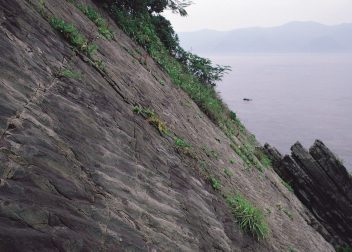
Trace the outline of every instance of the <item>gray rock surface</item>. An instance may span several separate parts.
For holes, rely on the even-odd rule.
[[[329,242],[336,246],[352,245],[352,180],[351,176],[343,165],[329,149],[321,142],[321,141],[316,140],[314,144],[307,152],[299,142],[290,147],[292,152],[291,156],[282,157],[280,153],[269,145],[265,145],[265,149],[267,153],[273,161],[273,166],[276,172],[287,182],[292,186],[296,195],[307,207],[313,214],[316,220],[313,225]]]
[[[41,0],[0,0],[0,229],[0,251],[285,251],[292,247],[297,251],[333,251],[332,247],[306,221],[309,213],[296,197],[282,186],[278,177],[272,170],[268,169],[263,173],[247,168],[230,147],[230,140],[207,118],[184,92],[172,84],[167,75],[148,56],[146,64],[141,64],[128,51],[143,50],[135,44],[106,16],[115,34],[115,40],[95,39],[99,47],[96,57],[105,63],[105,72],[88,63],[84,55],[74,52],[66,41],[48,23],[40,14]],[[204,165],[221,180],[222,188],[228,193],[241,193],[265,213],[271,233],[265,241],[259,241],[241,231],[221,195],[213,190],[200,174],[200,168]],[[97,27],[68,1],[45,0],[45,11],[75,25],[85,36],[96,38],[98,34]],[[190,143],[196,159],[181,155],[174,147],[172,140],[164,137],[142,117],[134,114],[131,109],[137,104],[153,109],[173,132]],[[80,72],[82,79],[58,77],[57,72],[65,67]],[[218,158],[214,159],[204,154],[204,146],[218,152]],[[223,173],[226,166],[235,174],[230,178]],[[282,210],[283,206],[292,213],[291,219]],[[85,0],[84,4],[94,5],[93,1]],[[160,79],[166,84],[160,86]]]

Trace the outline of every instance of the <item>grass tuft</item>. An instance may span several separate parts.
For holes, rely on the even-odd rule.
[[[80,72],[76,71],[73,71],[69,69],[64,69],[60,71],[59,72],[57,75],[59,77],[63,77],[79,80],[81,80],[82,76]]]
[[[221,188],[221,184],[220,180],[219,180],[212,176],[210,176],[209,179],[209,181],[211,185],[214,190],[220,190]]]

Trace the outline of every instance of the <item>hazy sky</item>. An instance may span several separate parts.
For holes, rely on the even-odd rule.
[[[347,22],[352,22],[352,0],[193,0],[193,5],[187,8],[189,15],[188,17],[182,17],[168,12],[164,14],[172,23],[176,32],[185,31],[191,31],[203,29],[228,30],[239,28],[255,26],[274,26],[283,24],[292,21],[314,21],[326,24],[337,24]]]

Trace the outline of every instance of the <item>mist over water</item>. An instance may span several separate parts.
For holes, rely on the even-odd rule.
[[[352,54],[316,54],[239,54],[228,56],[206,55],[218,64],[228,65],[232,66],[232,72],[224,77],[223,82],[219,83],[217,88],[223,99],[261,143],[267,142],[279,149],[282,154],[290,153],[289,148],[298,140],[308,149],[313,143],[315,139],[320,139],[335,153],[343,160],[346,167],[352,172]],[[253,101],[247,102],[242,100],[249,97]]]

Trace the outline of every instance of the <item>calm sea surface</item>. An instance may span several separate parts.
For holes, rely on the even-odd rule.
[[[225,102],[235,111],[247,128],[254,134],[261,143],[267,142],[279,149],[283,154],[287,154],[291,145],[299,141],[308,149],[316,139],[320,139],[335,153],[343,160],[346,167],[352,172],[352,54],[237,54],[239,55],[224,56],[208,55],[214,62],[232,66],[232,72],[224,78],[223,82],[219,84],[217,88]],[[253,101],[247,102],[242,100],[249,97]]]

